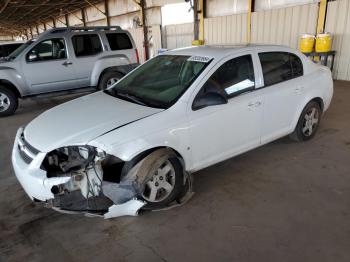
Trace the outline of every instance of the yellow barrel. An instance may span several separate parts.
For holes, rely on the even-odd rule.
[[[318,52],[327,52],[331,50],[331,46],[332,42],[331,35],[328,33],[321,33],[323,34],[318,34],[316,37],[316,42],[315,51]]]
[[[313,35],[307,34],[303,34],[300,39],[300,43],[299,48],[301,52],[305,53],[309,53],[313,51],[315,41],[315,37]]]

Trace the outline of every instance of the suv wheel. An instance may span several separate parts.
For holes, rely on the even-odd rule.
[[[14,92],[6,87],[0,86],[0,116],[8,116],[13,114],[16,110],[18,106],[18,98]]]
[[[98,89],[103,90],[104,90],[107,88],[108,88],[113,85],[123,77],[123,76],[121,73],[117,72],[110,71],[112,72],[107,72],[103,74],[99,83]]]
[[[311,101],[306,106],[301,114],[296,127],[294,131],[290,136],[292,139],[298,142],[310,140],[316,133],[318,129],[321,118],[321,114],[322,114],[320,107],[317,102]]]

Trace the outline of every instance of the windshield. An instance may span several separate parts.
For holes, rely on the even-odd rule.
[[[15,59],[19,54],[20,56],[20,53],[25,49],[34,42],[34,40],[30,40],[20,46],[11,53],[8,57],[10,59]]]
[[[105,92],[113,96],[136,103],[148,106],[160,108],[168,108],[177,101],[180,97],[201,73],[211,60],[207,57],[172,55],[159,55],[139,67]]]

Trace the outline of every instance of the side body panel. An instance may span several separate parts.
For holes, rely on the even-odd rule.
[[[187,170],[192,166],[192,162],[190,150],[189,133],[189,129],[190,127],[186,117],[186,103],[179,101],[174,106],[169,109],[145,118],[112,131],[100,137],[93,140],[88,143],[90,145],[96,146],[104,150],[108,153],[116,156],[124,161],[128,161],[130,160],[139,154],[153,148],[162,147],[167,147],[171,148],[181,155],[184,160]]]
[[[16,70],[16,67],[18,67],[18,63],[16,62],[12,62],[7,65],[1,65],[0,63],[0,81],[3,80],[10,83],[15,86],[19,93],[23,96],[28,95],[26,94],[30,93],[30,88],[27,84],[21,73]]]
[[[264,104],[263,97],[263,91],[259,89],[260,83],[260,73],[255,52],[250,51],[241,52],[232,56],[228,56],[215,65],[202,81],[189,100],[188,107],[188,116],[190,124],[191,148],[193,163],[192,170],[198,170],[219,162],[256,147],[260,145],[261,125]],[[253,60],[255,81],[255,90],[241,94],[235,97],[230,98],[227,104],[208,107],[194,111],[192,109],[192,104],[197,94],[201,88],[210,77],[221,65],[230,60],[245,55],[251,55]]]
[[[25,59],[27,54],[31,49],[25,51],[21,57],[21,69],[23,76],[30,87],[30,94],[39,94],[49,92],[59,91],[72,89],[77,88],[77,83],[75,67],[71,63],[72,53],[69,47],[69,40],[64,36],[60,36],[50,35],[42,39],[37,39],[36,44],[46,40],[58,38],[63,38],[65,42],[66,50],[66,58],[43,61],[29,62]]]
[[[265,104],[262,128],[262,135],[261,142],[264,144],[282,137],[293,132],[296,126],[302,111],[307,104],[312,100],[320,97],[324,104],[323,110],[327,109],[331,100],[333,92],[333,82],[330,71],[328,68],[314,64],[305,57],[299,54],[304,66],[304,75],[287,81],[263,88],[264,90]]]

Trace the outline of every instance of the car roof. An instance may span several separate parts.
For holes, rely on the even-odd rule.
[[[0,46],[6,45],[21,44],[26,43],[23,41],[9,41],[7,42],[0,42]]]
[[[214,58],[219,59],[227,56],[246,51],[256,50],[261,52],[264,51],[283,51],[295,53],[296,50],[286,46],[278,45],[256,44],[247,44],[243,45],[208,45],[188,47],[171,50],[161,54],[166,55],[183,55],[198,56],[202,56]]]

